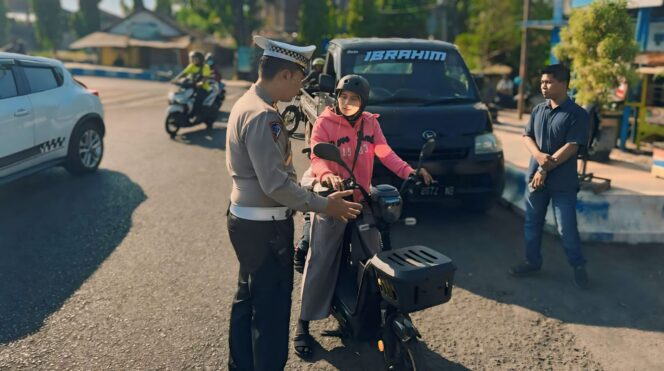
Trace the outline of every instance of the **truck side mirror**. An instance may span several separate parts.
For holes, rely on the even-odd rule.
[[[320,91],[329,93],[333,93],[334,91],[334,77],[328,74],[321,74],[319,77],[319,87]]]

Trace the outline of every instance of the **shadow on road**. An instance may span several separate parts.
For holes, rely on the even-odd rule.
[[[173,139],[177,142],[189,145],[195,145],[210,149],[214,149],[225,150],[226,128],[212,127],[214,128],[208,129],[204,128],[179,134]]]
[[[433,247],[453,259],[458,267],[455,279],[455,285],[481,296],[504,303],[517,305],[565,322],[597,326],[627,328],[664,332],[664,322],[660,319],[664,310],[664,268],[661,263],[664,259],[664,250],[661,245],[633,245],[602,243],[585,243],[584,247],[591,284],[590,290],[580,290],[574,286],[572,271],[567,262],[558,237],[545,233],[543,241],[544,266],[541,274],[530,278],[515,279],[506,274],[511,265],[523,261],[523,218],[502,207],[495,207],[485,215],[474,214],[458,208],[444,208],[421,205],[414,205],[404,216],[416,216],[419,224],[414,227],[398,227],[394,229],[393,240],[395,247],[416,244],[423,244]]]
[[[133,211],[147,198],[142,189],[124,174],[107,170],[100,170],[94,174],[75,178],[61,169],[52,169],[0,187],[0,297],[0,344],[17,340],[39,330],[45,319],[58,310],[63,304],[95,271],[123,240],[131,229]]]
[[[375,370],[385,370],[383,357],[375,345],[375,342],[365,341],[358,341],[350,339],[343,339],[343,345],[329,350],[323,349],[317,341],[314,346],[314,353],[312,357],[303,361],[314,363],[323,360],[339,370],[356,370],[360,371]],[[469,369],[460,364],[447,360],[437,353],[431,350],[423,343],[422,351],[419,355],[420,366],[426,366],[426,370],[464,371]]]

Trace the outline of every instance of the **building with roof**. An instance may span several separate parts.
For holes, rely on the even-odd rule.
[[[153,68],[170,69],[185,66],[188,62],[188,54],[190,50],[197,49],[204,51],[213,51],[220,45],[216,41],[190,30],[185,29],[167,17],[146,9],[141,9],[120,20],[101,31],[92,33],[70,44],[70,49],[92,49],[97,51],[99,64],[149,69]]]

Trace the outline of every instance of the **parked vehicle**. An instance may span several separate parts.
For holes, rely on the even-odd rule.
[[[105,134],[104,115],[98,92],[89,89],[83,84],[75,80],[60,61],[52,59],[0,52],[0,184],[54,166],[64,166],[71,174],[82,174],[96,171],[102,159],[104,152],[103,138]]]
[[[308,142],[312,126],[325,107],[334,104],[333,88],[341,77],[348,74],[359,74],[370,82],[371,88],[367,111],[379,114],[382,129],[388,141],[397,154],[412,165],[416,161],[421,144],[429,138],[439,138],[432,156],[426,160],[425,165],[439,185],[422,191],[418,198],[429,201],[452,197],[460,199],[471,209],[482,211],[489,209],[502,194],[505,175],[502,145],[493,133],[492,119],[486,105],[482,103],[474,81],[456,47],[446,42],[431,40],[407,39],[354,38],[332,40],[329,44],[324,68],[319,82],[320,92],[312,95],[303,90],[300,102],[301,110],[305,115],[305,137]],[[398,185],[400,180],[377,162],[372,183]]]

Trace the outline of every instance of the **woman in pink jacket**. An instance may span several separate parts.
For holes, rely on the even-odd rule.
[[[327,107],[314,124],[311,140],[312,149],[317,143],[333,143],[338,147],[344,162],[352,169],[357,181],[365,190],[369,191],[373,171],[374,157],[378,157],[382,164],[402,179],[406,178],[415,171],[409,165],[396,155],[387,143],[377,120],[378,115],[363,111],[369,98],[369,82],[359,75],[347,75],[340,80],[336,88],[337,101],[334,107]],[[294,341],[295,352],[302,357],[311,356],[313,339],[309,332],[309,321],[324,319],[330,314],[330,307],[341,261],[341,248],[346,222],[324,214],[315,214],[312,219],[311,242],[305,266],[301,295],[302,305]],[[340,191],[343,186],[343,179],[349,178],[348,172],[339,165],[311,154],[311,170],[319,182]],[[425,169],[421,169],[420,175],[426,184],[430,184],[432,178]],[[355,201],[362,201],[362,194],[357,190],[354,194]]]

